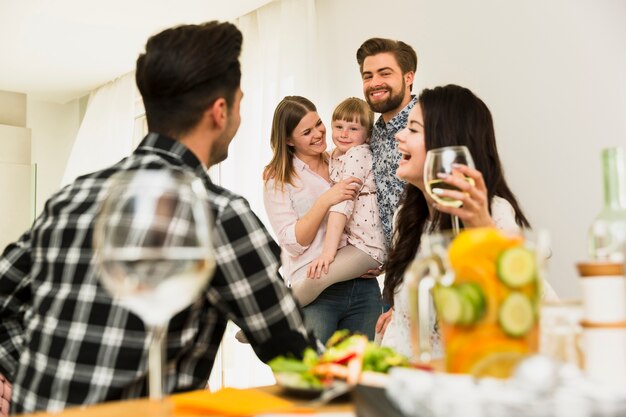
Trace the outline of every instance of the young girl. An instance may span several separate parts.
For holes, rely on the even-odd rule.
[[[356,199],[343,201],[330,208],[322,254],[308,266],[307,275],[309,279],[301,281],[292,288],[297,298],[305,305],[311,302],[327,287],[337,282],[364,275],[368,270],[378,268],[384,262],[386,255],[383,231],[379,218],[375,185],[372,169],[372,154],[368,143],[375,116],[365,101],[357,98],[348,98],[340,103],[335,109],[332,116],[332,139],[335,146],[330,159],[330,179],[336,183],[350,177],[358,178],[364,183]],[[342,255],[350,263],[342,262],[341,258],[334,263],[344,232],[347,237],[348,244],[342,252],[350,251],[350,256]],[[331,262],[333,266],[329,269]]]

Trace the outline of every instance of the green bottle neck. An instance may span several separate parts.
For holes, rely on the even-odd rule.
[[[626,167],[624,158],[624,154],[621,148],[609,148],[602,151],[602,155],[604,182],[604,195],[605,209],[618,210],[626,210]]]

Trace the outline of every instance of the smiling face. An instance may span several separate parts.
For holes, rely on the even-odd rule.
[[[341,154],[345,154],[350,148],[364,144],[369,139],[368,130],[357,120],[353,121],[341,120],[334,120],[332,123],[332,139],[337,149]]]
[[[391,113],[396,114],[407,104],[410,99],[410,86],[413,81],[413,71],[403,74],[401,69],[392,53],[386,52],[366,57],[363,63],[362,78],[364,95],[366,100],[374,112],[385,114]]]
[[[291,134],[287,142],[289,146],[293,147],[295,155],[299,158],[305,161],[312,157],[318,158],[326,149],[326,142],[325,137],[326,129],[319,116],[316,111],[310,111],[302,118]]]
[[[423,191],[424,187],[423,174],[426,151],[424,129],[423,113],[419,103],[411,109],[408,118],[407,127],[396,134],[396,139],[398,143],[398,148],[401,155],[398,168],[396,172],[396,176],[401,179],[410,183]]]

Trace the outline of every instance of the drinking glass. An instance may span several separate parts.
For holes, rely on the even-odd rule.
[[[545,301],[541,303],[539,352],[542,354],[562,363],[572,363],[582,370],[583,366],[583,356],[581,344],[582,334],[582,328],[580,323],[583,318],[583,310],[582,303],[577,300],[560,300],[556,301]]]
[[[465,177],[451,166],[454,164],[463,164],[475,169],[473,160],[468,148],[464,146],[448,146],[430,150],[426,153],[424,168],[424,180],[428,194],[439,204],[443,206],[458,207],[462,206],[462,201],[453,199],[449,197],[443,197],[433,192],[434,189],[438,189],[459,191],[458,188],[443,181],[438,175],[439,173],[461,177],[473,186],[475,181],[471,178]],[[457,216],[452,216],[452,228],[455,234],[458,234],[460,228],[459,224],[459,220]]]
[[[155,170],[124,171],[111,177],[107,195],[97,216],[94,231],[94,244],[96,261],[100,268],[100,280],[103,286],[117,302],[141,318],[150,337],[150,346],[148,354],[149,388],[150,399],[159,400],[163,398],[163,351],[168,322],[176,314],[194,302],[205,287],[212,276],[215,264],[210,236],[211,227],[208,202],[205,188],[197,177],[181,171]]]

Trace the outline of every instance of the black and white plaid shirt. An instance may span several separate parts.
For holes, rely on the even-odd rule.
[[[92,237],[94,218],[105,195],[107,179],[117,171],[143,169],[188,170],[202,179],[209,195],[215,221],[214,238],[217,266],[214,277],[198,302],[178,314],[170,321],[167,339],[167,380],[164,386],[168,392],[202,388],[206,385],[227,321],[232,320],[243,329],[259,357],[266,361],[277,355],[291,353],[299,356],[309,342],[298,307],[278,273],[280,250],[243,198],[213,184],[195,155],[176,140],[150,133],[133,154],[108,169],[81,177],[48,200],[43,213],[20,239],[6,248],[0,260],[0,372],[12,380],[14,388],[11,413],[61,409],[67,406],[142,396],[146,393],[148,339],[142,321],[115,302],[99,283],[97,269],[92,263]]]

